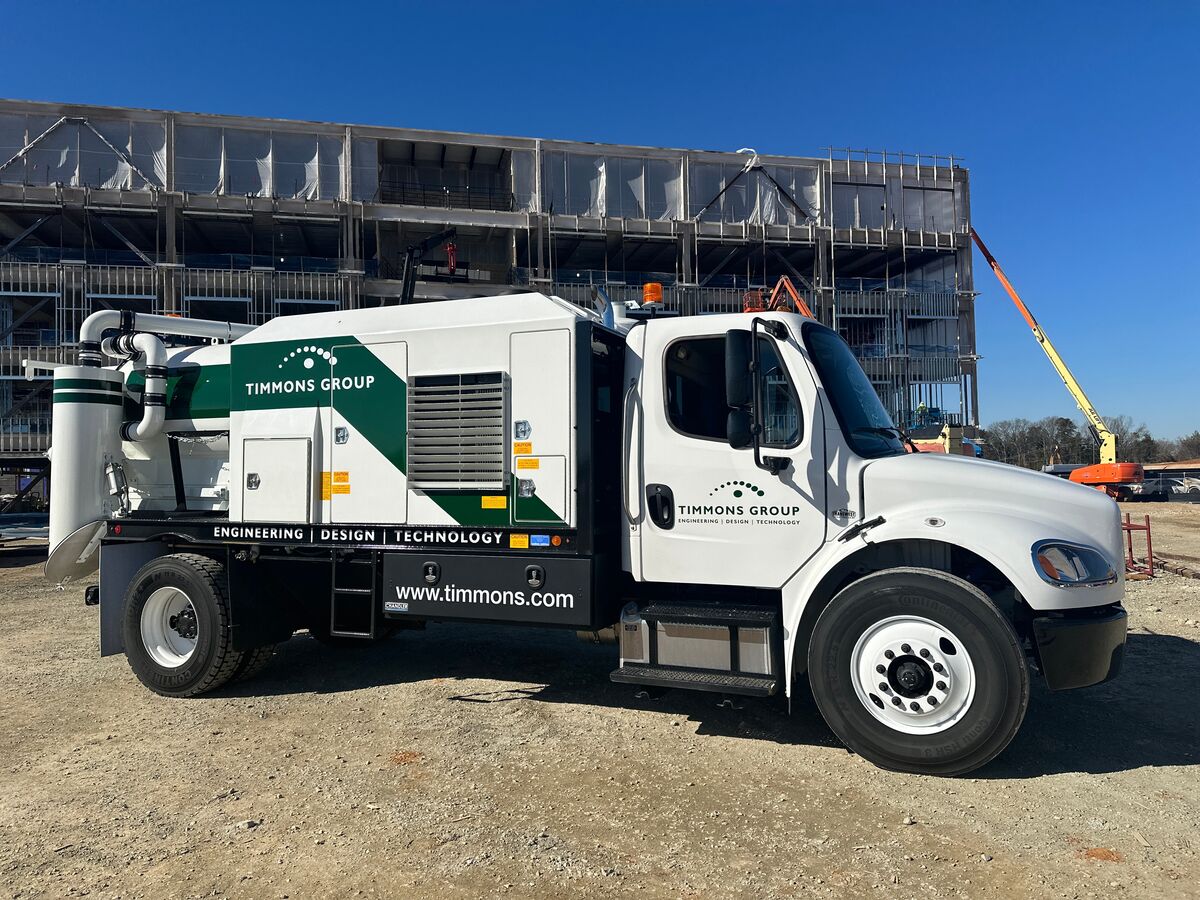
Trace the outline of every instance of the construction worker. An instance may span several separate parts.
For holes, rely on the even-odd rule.
[[[923,426],[927,424],[928,410],[926,403],[922,400],[917,404],[916,411],[917,422],[919,426]]]

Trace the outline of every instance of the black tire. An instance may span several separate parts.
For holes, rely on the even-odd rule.
[[[240,682],[254,677],[268,665],[275,653],[276,648],[273,644],[254,649],[243,654],[243,658],[237,669],[231,677],[229,683]]]
[[[177,553],[155,559],[143,566],[132,579],[126,593],[123,631],[126,655],[133,672],[146,687],[158,694],[173,697],[191,697],[219,688],[233,677],[247,654],[234,651],[231,645],[230,610],[224,566],[214,560],[197,554]],[[184,593],[194,611],[195,647],[185,661],[176,666],[165,666],[153,657],[142,637],[142,612],[153,595],[161,588],[175,588]]]
[[[850,749],[879,766],[896,771],[947,776],[963,775],[984,765],[1005,749],[1019,730],[1031,695],[1029,673],[1021,643],[1010,622],[981,590],[958,578],[939,571],[915,568],[896,568],[865,577],[844,588],[819,615],[808,650],[808,673],[816,704],[832,730]],[[937,732],[913,734],[885,724],[856,693],[853,661],[856,644],[873,627],[894,616],[913,616],[930,621],[958,638],[972,667],[975,692],[958,719]],[[888,698],[907,703],[896,690]]]

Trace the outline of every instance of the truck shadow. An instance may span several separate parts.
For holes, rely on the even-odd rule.
[[[1122,671],[1114,681],[1095,687],[1059,693],[1051,692],[1035,677],[1033,696],[1021,731],[1000,758],[974,775],[981,778],[1028,778],[1070,772],[1100,774],[1126,771],[1143,767],[1193,765],[1200,763],[1200,706],[1194,700],[1195,687],[1200,681],[1200,643],[1181,637],[1141,630],[1129,634]]]
[[[582,644],[571,632],[445,624],[361,648],[333,649],[300,634],[281,647],[270,667],[257,678],[226,689],[215,696],[262,696],[337,692],[402,683],[453,682],[443,702],[477,704],[535,702],[639,709],[694,723],[696,733],[813,746],[840,746],[813,704],[805,683],[797,684],[790,717],[787,698],[737,699],[733,708],[720,705],[721,695],[677,690],[653,699],[637,697],[634,687],[610,683],[608,675],[617,662],[615,646]],[[1130,634],[1123,671],[1113,683],[1059,694],[1048,691],[1036,676],[1028,714],[1016,739],[998,759],[972,777],[1022,779],[1069,772],[1114,773],[1149,766],[1193,765],[1200,761],[1200,707],[1192,700],[1200,675],[1200,644],[1177,636],[1140,632]]]
[[[696,733],[800,744],[839,746],[804,690],[793,704],[794,715],[787,716],[787,698],[735,698],[734,707],[720,706],[720,694],[675,690],[654,698],[638,698],[636,686],[613,684],[607,677],[618,661],[616,646],[583,643],[570,631],[440,623],[422,632],[404,632],[386,641],[359,647],[329,648],[301,633],[279,647],[275,659],[259,677],[225,688],[212,697],[254,697],[311,693],[331,693],[396,684],[450,682],[451,694],[438,693],[449,704],[478,704],[530,702],[637,709],[695,723]]]

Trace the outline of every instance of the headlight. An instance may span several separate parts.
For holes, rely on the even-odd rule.
[[[1046,581],[1059,587],[1066,587],[1109,584],[1116,581],[1117,573],[1103,554],[1093,548],[1053,540],[1036,543],[1032,550],[1033,562],[1040,576]]]

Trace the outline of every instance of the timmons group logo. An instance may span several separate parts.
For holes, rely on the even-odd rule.
[[[245,382],[247,396],[266,396],[282,394],[305,394],[319,390],[323,393],[334,391],[361,390],[370,389],[376,380],[374,375],[333,374],[339,359],[329,350],[316,345],[299,345],[284,355],[276,368],[280,370],[294,369],[296,364],[307,372],[320,366],[322,370],[326,369],[331,373],[324,377],[306,376],[300,373],[300,377],[285,377],[279,379]]]
[[[707,501],[697,504],[679,504],[677,511],[677,522],[681,524],[727,526],[750,525],[794,525],[800,523],[800,516],[804,507],[798,504],[772,503],[767,497],[767,491],[755,484],[744,480],[732,480],[717,485],[709,491]]]

